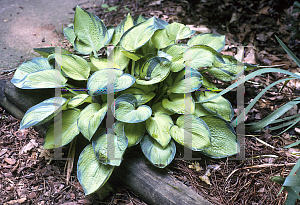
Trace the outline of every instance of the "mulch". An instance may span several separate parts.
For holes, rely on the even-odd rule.
[[[299,69],[279,45],[275,38],[275,34],[298,55],[299,45],[294,22],[298,17],[300,13],[292,14],[292,7],[293,1],[248,1],[222,0],[202,1],[166,1],[161,0],[148,2],[141,0],[126,1],[107,1],[108,6],[118,6],[117,11],[106,12],[99,4],[91,7],[80,6],[97,15],[108,25],[118,25],[128,12],[133,16],[141,14],[147,17],[155,16],[170,22],[180,22],[188,25],[197,32],[212,32],[226,35],[226,48],[222,54],[236,55],[238,45],[246,46],[244,62],[266,66],[283,64],[280,68],[299,73]],[[297,160],[290,152],[300,151],[296,148],[285,150],[281,148],[299,139],[299,134],[296,129],[291,129],[279,136],[280,131],[271,131],[267,129],[257,133],[246,133],[245,140],[246,159],[240,161],[225,159],[217,160],[197,155],[202,160],[174,160],[167,168],[169,173],[186,184],[214,204],[283,204],[288,194],[284,191],[278,195],[281,185],[271,181],[270,176],[287,176]],[[0,107],[0,204],[109,204],[145,204],[130,190],[126,187],[118,186],[113,194],[101,201],[97,196],[85,196],[76,176],[76,167],[72,172],[69,181],[66,176],[66,161],[60,160],[50,160],[53,153],[42,149],[43,136],[32,128],[19,131],[20,120],[16,119]],[[299,82],[291,81],[279,92],[283,84],[277,85],[268,91],[256,104],[247,116],[246,123],[254,122],[264,118],[280,106],[299,95]],[[267,85],[285,76],[276,72],[255,77],[245,84],[245,101],[246,105]],[[0,79],[10,79],[14,72],[0,73]],[[231,102],[236,109],[234,95],[225,95]],[[284,116],[296,114],[299,110],[297,106]],[[213,80],[220,87],[226,87],[228,84]],[[177,158],[182,157],[182,152],[178,151]]]

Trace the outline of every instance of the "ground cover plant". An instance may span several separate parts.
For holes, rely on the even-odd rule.
[[[22,64],[17,70],[12,80],[15,86],[24,89],[50,88],[61,87],[70,91],[62,94],[62,97],[55,97],[46,100],[28,110],[21,123],[20,129],[42,124],[50,120],[62,110],[62,138],[60,143],[56,144],[54,138],[54,122],[49,126],[44,142],[44,149],[56,148],[68,144],[80,133],[91,142],[81,153],[77,166],[79,179],[87,195],[92,193],[102,186],[113,171],[114,166],[119,166],[126,148],[140,143],[143,153],[155,166],[164,168],[173,160],[176,150],[175,142],[210,156],[218,158],[229,156],[238,153],[234,129],[229,123],[233,116],[233,110],[229,101],[220,96],[211,102],[198,103],[216,94],[210,91],[196,91],[201,87],[212,89],[216,87],[202,76],[198,68],[208,67],[211,74],[224,80],[232,80],[237,77],[236,60],[230,56],[221,56],[218,52],[224,48],[224,36],[209,34],[198,35],[192,38],[185,44],[177,44],[178,40],[189,37],[195,33],[184,25],[179,23],[170,24],[155,17],[149,19],[139,16],[133,20],[129,14],[115,30],[112,26],[105,27],[104,23],[96,16],[77,6],[74,20],[74,24],[64,29],[64,33],[75,49],[75,55],[66,50],[62,50],[60,62],[54,48],[34,49],[44,57],[33,59]],[[99,58],[98,51],[109,43],[115,45],[112,68],[107,68],[108,62],[107,58]],[[117,121],[114,125],[114,135],[108,136],[104,122],[108,107],[110,107]],[[114,76],[113,87],[116,97],[111,105],[107,105],[108,80],[109,76]],[[78,90],[74,82],[67,83],[68,79],[86,83],[86,91]],[[54,60],[61,66],[61,73],[54,68]],[[108,146],[109,137],[113,137],[113,149]],[[185,132],[190,134],[191,140],[184,140]]]
[[[155,166],[164,167],[168,165],[174,157],[176,150],[174,141],[195,150],[216,158],[226,157],[237,153],[238,149],[234,129],[234,123],[230,124],[233,116],[233,110],[229,102],[221,96],[224,92],[219,94],[209,91],[197,91],[202,88],[211,89],[217,88],[200,74],[206,72],[222,80],[229,81],[236,79],[244,70],[244,66],[238,68],[236,59],[230,56],[223,56],[218,53],[224,46],[224,36],[209,34],[204,34],[193,37],[185,44],[178,44],[178,40],[190,37],[194,33],[183,24],[175,23],[169,24],[155,17],[147,19],[140,16],[134,20],[128,15],[124,21],[116,28],[105,26],[103,22],[95,16],[77,7],[75,15],[74,24],[64,30],[65,34],[75,49],[75,55],[63,49],[60,61],[54,48],[36,49],[44,57],[27,61],[18,68],[12,81],[18,88],[29,89],[62,87],[71,91],[58,98],[51,98],[29,109],[21,122],[21,129],[49,121],[62,110],[63,126],[62,143],[55,145],[54,134],[54,126],[50,124],[45,140],[44,148],[49,149],[65,145],[70,142],[80,133],[91,142],[83,151],[78,162],[78,177],[84,189],[86,194],[90,194],[103,185],[113,170],[114,166],[120,165],[122,156],[126,148],[139,143],[145,155]],[[114,126],[114,149],[110,149],[105,128],[105,117],[108,107],[112,110],[117,121]],[[115,45],[113,58],[111,62],[105,58],[99,58],[99,49],[109,44]],[[116,98],[113,105],[107,105],[107,95],[109,84],[109,76],[114,76],[116,82],[113,86]],[[86,85],[87,91],[74,90],[78,87],[74,80]],[[61,66],[62,73],[54,69],[54,60]],[[192,140],[187,141],[184,137],[186,132],[190,133]],[[89,186],[92,179],[95,186]],[[54,83],[53,78],[60,81]],[[112,63],[112,68],[106,65]],[[53,107],[56,102],[59,106]],[[101,170],[96,173],[92,170]]]

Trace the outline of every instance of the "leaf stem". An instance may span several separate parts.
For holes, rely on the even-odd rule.
[[[199,73],[203,73],[208,71],[208,69],[202,69],[197,71],[201,72]]]
[[[165,84],[161,93],[154,101],[153,104],[154,105],[164,96],[168,89],[168,86]]]
[[[69,88],[73,88],[75,87],[69,84],[65,84],[69,87],[64,87],[64,89],[65,89],[76,95],[76,96],[80,94],[79,93]]]

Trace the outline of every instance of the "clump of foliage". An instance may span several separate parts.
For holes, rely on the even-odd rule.
[[[298,198],[299,201],[300,199],[299,193],[300,191],[300,174],[299,170],[300,166],[300,160],[299,158],[297,162],[287,177],[279,176],[270,177],[271,180],[277,183],[282,184],[282,187],[279,193],[283,191],[283,189],[287,191],[288,195],[284,204],[288,205],[291,204],[295,204]],[[282,123],[282,124],[273,128],[273,130],[279,129],[285,127],[287,127],[282,133],[298,124],[300,120],[300,118],[299,114],[295,114],[295,115],[290,116],[283,119],[279,119],[282,121],[277,120],[277,121]],[[280,44],[296,64],[300,67],[300,61],[292,51],[276,36],[277,39]],[[297,98],[289,102],[280,108],[287,106],[286,110],[291,108],[291,107],[300,103],[300,97]],[[299,146],[300,142],[300,140],[297,141],[282,148],[286,149]],[[299,157],[299,152],[290,153],[294,156]],[[298,12],[299,10],[299,3],[295,1],[294,6],[297,6]],[[285,84],[288,82],[287,80]],[[300,75],[299,73],[296,74]],[[283,123],[282,122],[287,121]],[[300,78],[299,76],[298,79]]]
[[[231,123],[233,116],[233,109],[230,102],[215,92],[216,86],[201,74],[206,72],[223,81],[231,81],[237,78],[244,70],[245,66],[237,66],[238,62],[234,57],[219,54],[225,44],[225,36],[213,34],[202,34],[191,37],[195,32],[185,25],[178,23],[170,24],[156,17],[148,18],[139,16],[134,19],[128,14],[124,20],[115,28],[111,26],[105,26],[104,22],[95,15],[84,10],[77,6],[73,24],[64,29],[64,34],[74,48],[74,53],[62,48],[61,53],[56,53],[54,47],[34,49],[43,56],[25,62],[18,68],[11,82],[20,89],[30,89],[61,88],[70,92],[63,92],[62,96],[48,99],[30,108],[26,113],[21,122],[20,129],[24,129],[35,125],[39,125],[51,120],[44,141],[44,149],[51,149],[63,146],[71,142],[80,133],[91,143],[82,150],[77,165],[77,176],[86,194],[91,194],[100,188],[107,180],[115,167],[121,164],[123,154],[127,148],[139,144],[146,158],[155,166],[162,168],[166,167],[174,158],[176,151],[175,142],[213,158],[223,158],[238,153],[239,145],[236,141],[236,134]],[[53,117],[62,112],[62,134],[59,144],[55,138]],[[112,128],[107,128],[105,123],[107,114],[110,109],[116,121]],[[113,45],[112,49],[106,49],[107,57],[98,52],[101,48],[105,49],[108,45]],[[181,44],[177,42],[190,37],[186,44]],[[114,129],[114,134],[110,135],[106,129]],[[111,103],[109,98],[112,94],[114,98]],[[55,65],[59,65],[61,72]]]

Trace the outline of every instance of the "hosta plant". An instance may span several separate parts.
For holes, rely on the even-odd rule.
[[[50,121],[44,141],[44,149],[51,149],[63,146],[71,142],[80,132],[90,143],[80,154],[77,165],[77,176],[86,194],[91,194],[100,188],[107,180],[115,167],[121,164],[123,154],[128,147],[139,145],[148,160],[155,166],[162,168],[166,167],[174,158],[176,151],[176,146],[182,145],[213,158],[223,158],[237,153],[239,149],[234,129],[231,123],[234,114],[233,109],[229,101],[212,91],[217,87],[202,75],[205,72],[223,81],[233,81],[244,71],[244,66],[237,66],[238,62],[234,57],[219,54],[225,44],[225,36],[207,33],[198,35],[188,27],[180,23],[169,23],[156,17],[148,18],[139,16],[134,19],[128,14],[125,18],[116,28],[107,25],[94,14],[88,12],[77,6],[75,14],[74,23],[64,29],[64,34],[74,48],[73,53],[63,48],[59,54],[54,47],[33,49],[43,56],[25,62],[18,68],[11,82],[18,88],[27,89],[61,88],[63,95],[48,99],[30,108],[26,113],[19,128],[23,129]],[[61,139],[58,144],[53,133],[55,128],[53,118],[60,113],[62,117]],[[106,127],[108,115],[114,116],[115,122],[112,127]],[[113,129],[114,134],[108,134],[107,129]],[[112,95],[113,99],[109,100]]]

